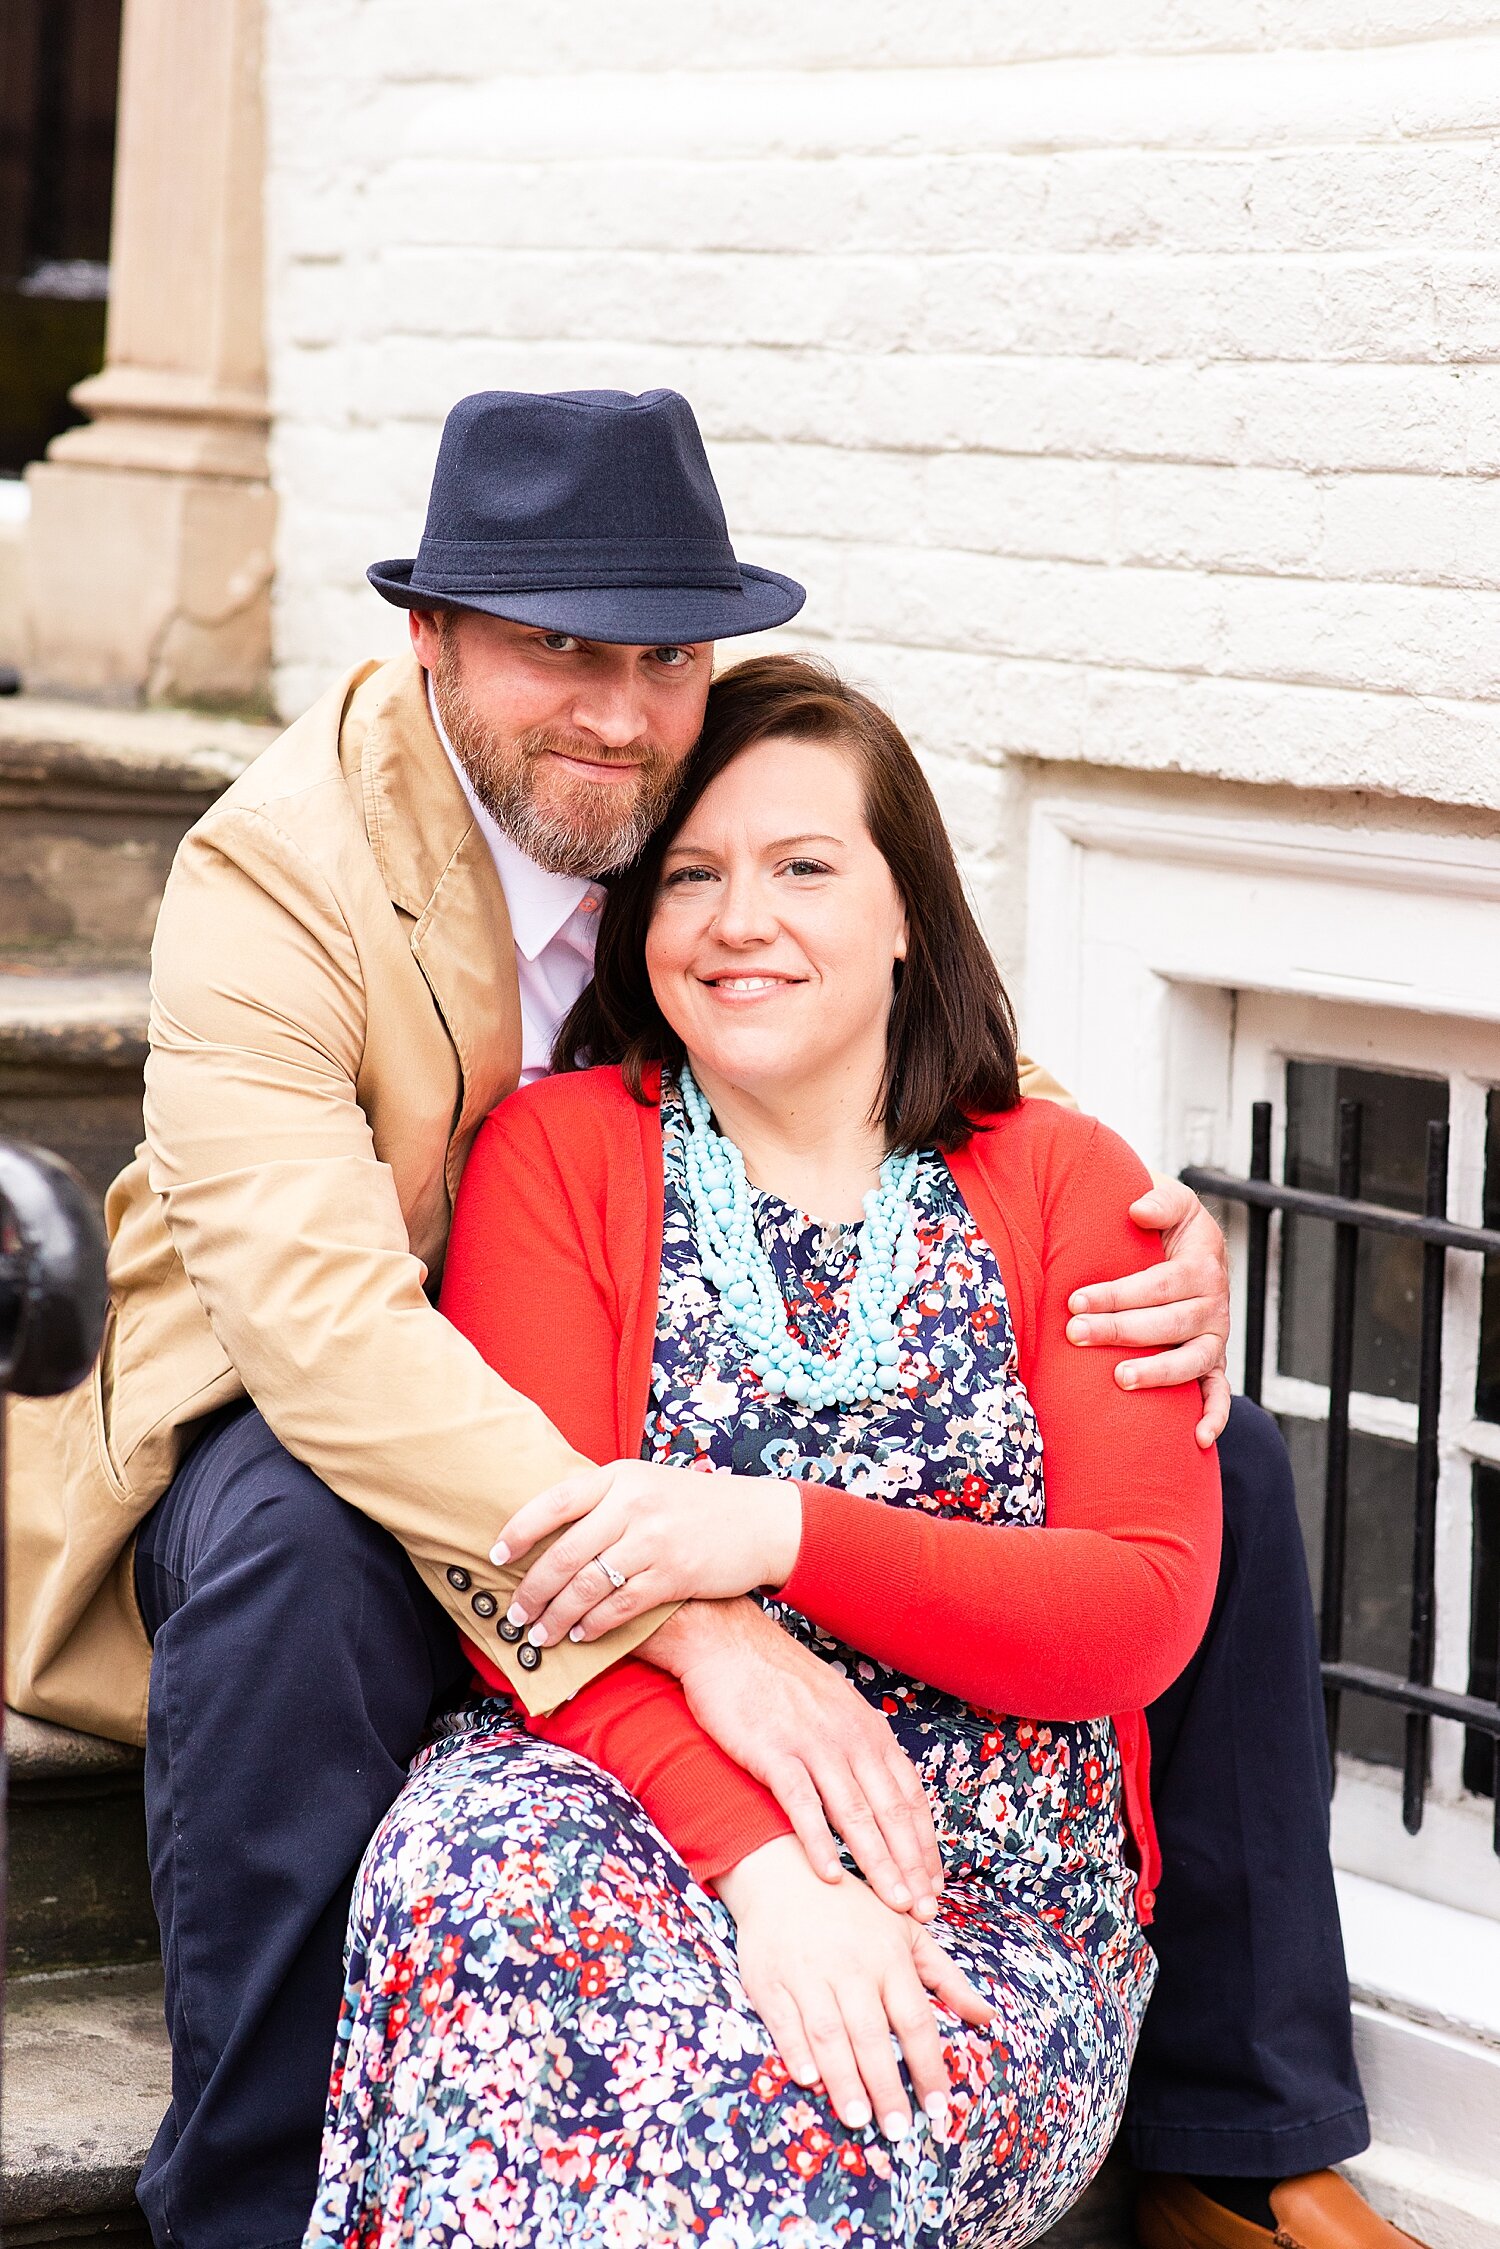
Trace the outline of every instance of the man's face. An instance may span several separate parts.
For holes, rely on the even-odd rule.
[[[652,647],[590,642],[474,612],[410,612],[413,647],[432,677],[439,714],[480,801],[528,856],[553,872],[594,878],[633,859],[666,810],[703,722],[712,668],[713,643]]]

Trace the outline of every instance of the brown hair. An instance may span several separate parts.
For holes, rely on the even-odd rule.
[[[950,841],[927,779],[898,726],[879,706],[814,658],[775,655],[751,659],[717,677],[710,690],[703,730],[672,806],[638,858],[611,882],[598,933],[594,979],[565,1019],[554,1047],[553,1066],[561,1071],[605,1063],[621,1064],[630,1092],[642,1101],[643,1070],[651,1063],[681,1066],[682,1045],[658,1007],[646,970],[646,938],[665,852],[711,784],[744,750],[771,736],[792,736],[849,751],[862,774],[868,828],[895,881],[907,918],[908,955],[897,970],[879,1112],[893,1151],[930,1146],[952,1151],[971,1138],[976,1116],[1008,1109],[1019,1099],[1015,1023],[998,972],[963,891]]]

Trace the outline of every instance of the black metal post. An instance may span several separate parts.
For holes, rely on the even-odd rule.
[[[4,1399],[10,1394],[49,1396],[73,1388],[90,1372],[102,1339],[107,1299],[104,1232],[89,1189],[71,1167],[41,1150],[0,1141],[0,1583],[4,1572]],[[0,2041],[3,2045],[6,1828],[4,1799],[0,1796]],[[3,1606],[0,1602],[0,1676],[3,1672]]]
[[[1352,1378],[1359,1229],[1357,1224],[1341,1222],[1335,1226],[1323,1528],[1320,1640],[1323,1663],[1336,1665],[1342,1656],[1349,1457],[1349,1407]],[[1357,1102],[1340,1102],[1337,1192],[1340,1200],[1356,1201],[1360,1195],[1362,1108]],[[1338,1687],[1325,1684],[1325,1708],[1330,1757],[1336,1763],[1340,1702]]]
[[[1434,1660],[1436,1536],[1439,1464],[1438,1439],[1442,1374],[1442,1348],[1446,1255],[1441,1245],[1424,1244],[1419,1348],[1417,1440],[1416,1444],[1411,1612],[1408,1675],[1414,1685],[1431,1686]],[[1430,1750],[1430,1716],[1414,1708],[1406,1715],[1403,1781],[1403,1825],[1414,1835],[1422,1825]],[[1430,1217],[1446,1217],[1449,1152],[1449,1124],[1435,1120],[1428,1127],[1424,1213]]]
[[[1259,1405],[1263,1386],[1271,1211],[1268,1206],[1249,1205],[1247,1211],[1246,1315],[1243,1389],[1246,1396]],[[1271,1180],[1272,1105],[1267,1101],[1259,1101],[1252,1106],[1250,1177],[1258,1182]]]

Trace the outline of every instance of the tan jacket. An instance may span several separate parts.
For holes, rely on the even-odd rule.
[[[530,1709],[550,1709],[656,1628],[660,1609],[587,1648],[564,1642],[527,1674],[495,1630],[520,1570],[496,1571],[487,1552],[510,1513],[578,1460],[540,1411],[505,1385],[432,1307],[458,1178],[477,1124],[518,1082],[521,1036],[514,950],[500,879],[430,722],[421,670],[411,658],[357,668],[255,762],[184,840],[166,889],[154,949],[144,1143],[107,1197],[112,1313],[94,1379],[68,1398],[11,1405],[9,1700],[31,1714],[125,1740],[143,1740],[150,1653],[132,1591],[133,1532],[167,1486],[193,1423],[246,1393],[290,1452],[403,1543],[435,1596],[502,1668]],[[497,1604],[487,1619],[472,1604],[491,1592]]]

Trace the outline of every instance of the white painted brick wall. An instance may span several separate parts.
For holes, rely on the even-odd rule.
[[[370,558],[413,550],[442,412],[468,388],[675,385],[697,406],[742,551],[806,580],[810,604],[787,639],[821,645],[890,697],[930,764],[1001,949],[1015,944],[1017,756],[1500,806],[1500,0],[808,0],[748,10],[736,0],[578,0],[566,10],[480,0],[270,0],[270,324],[282,538],[277,597],[278,693],[295,710],[345,661],[399,644],[403,623],[363,586]]]

